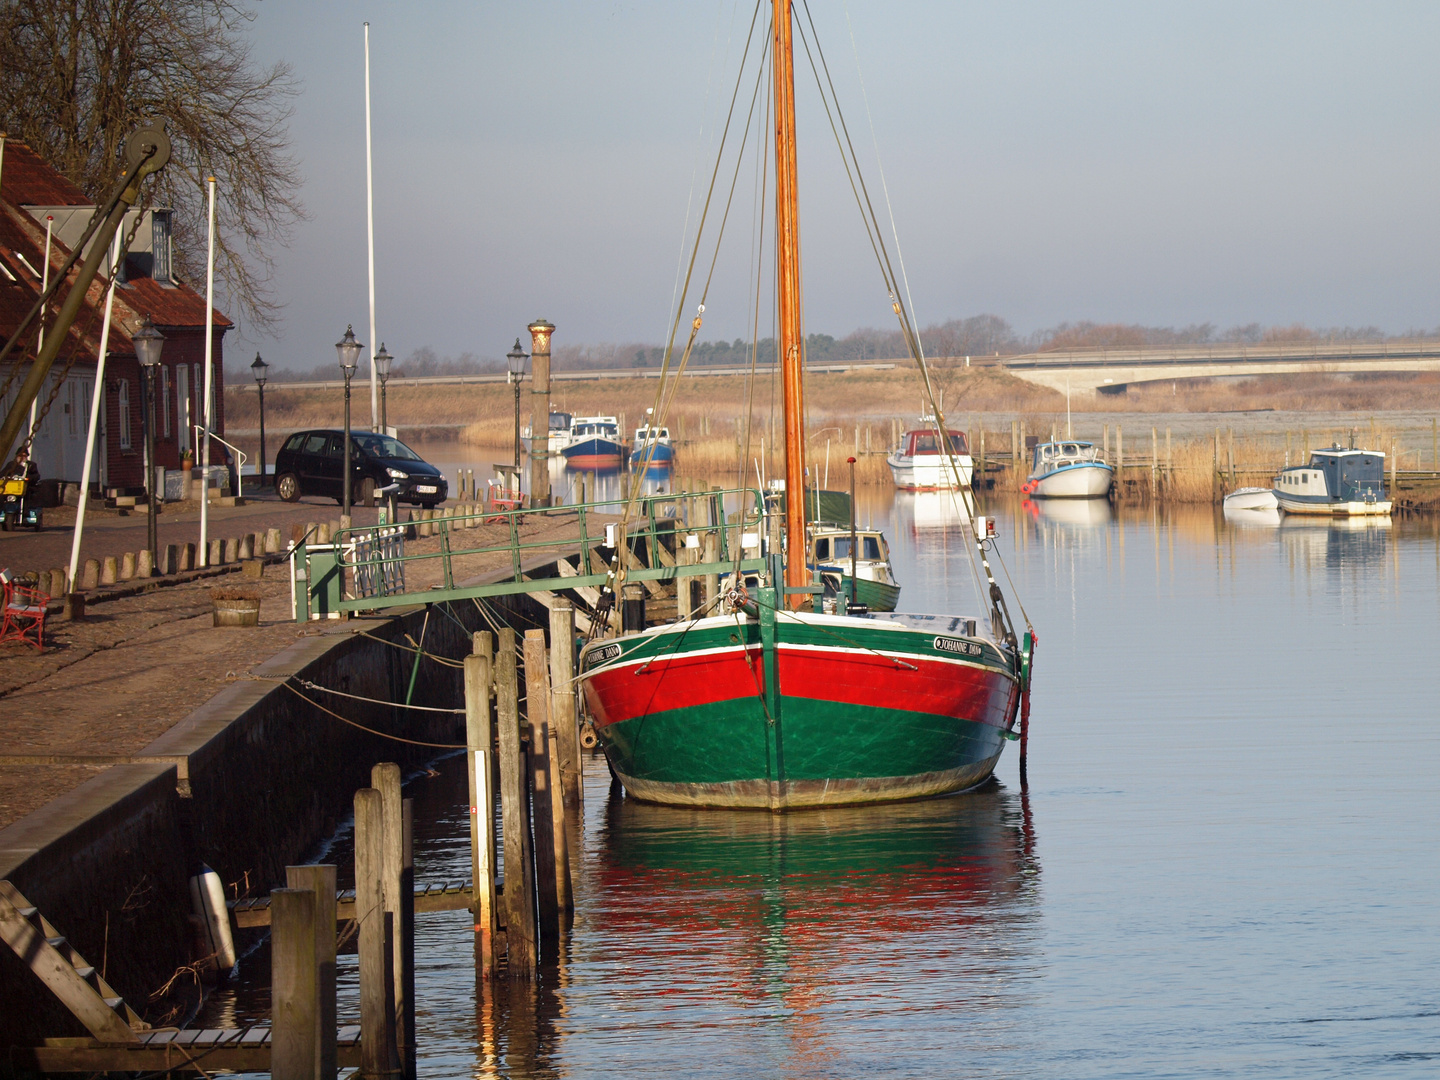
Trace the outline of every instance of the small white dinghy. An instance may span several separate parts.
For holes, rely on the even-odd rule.
[[[1279,504],[1273,488],[1243,487],[1225,495],[1223,501],[1224,511],[1241,510],[1276,510]]]

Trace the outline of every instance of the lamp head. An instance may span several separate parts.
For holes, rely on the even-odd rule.
[[[347,379],[354,375],[363,346],[356,338],[353,329],[353,325],[348,325],[344,336],[336,345],[338,360],[343,372]]]
[[[379,351],[374,354],[372,361],[378,376],[382,383],[387,381],[390,374],[391,365],[394,358],[387,350],[382,341]]]
[[[255,359],[250,366],[255,380],[258,386],[263,386],[266,384],[269,365],[263,360],[257,351]]]
[[[148,369],[153,367],[159,363],[165,338],[155,327],[147,314],[140,329],[132,335],[132,342],[135,346],[137,358],[142,366]]]
[[[524,363],[528,355],[522,350],[518,336],[512,349],[507,355],[508,369],[511,376],[517,378],[524,373]]]

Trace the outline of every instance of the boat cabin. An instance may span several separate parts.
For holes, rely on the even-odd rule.
[[[569,430],[572,420],[572,414],[565,412],[550,411],[549,416],[549,421],[548,428],[550,432],[565,432]]]
[[[851,557],[851,535],[847,532],[843,534],[820,535],[814,538],[812,544],[812,556],[816,562],[848,562]],[[881,561],[888,558],[888,551],[883,535],[878,532],[856,531],[856,558],[862,561]]]
[[[902,437],[900,451],[902,455],[913,457],[920,456],[939,456],[941,452],[939,434],[934,428],[909,430]],[[951,453],[957,455],[967,455],[969,451],[965,435],[957,431],[948,431]]]
[[[1034,448],[1032,463],[1032,474],[1038,472],[1047,472],[1070,465],[1096,463],[1100,458],[1100,451],[1092,443],[1079,441],[1065,441],[1038,444]]]
[[[619,420],[613,416],[596,416],[594,417],[574,417],[570,425],[570,434],[573,440],[594,437],[619,439]]]
[[[1385,453],[1335,447],[1329,449],[1313,451],[1308,464],[1284,469],[1276,478],[1276,490],[1278,495],[1304,499],[1327,499],[1333,502],[1376,502],[1386,500],[1384,477]]]
[[[670,442],[670,434],[667,427],[653,427],[645,425],[635,429],[634,436],[634,442],[637,447],[651,441],[666,443]]]

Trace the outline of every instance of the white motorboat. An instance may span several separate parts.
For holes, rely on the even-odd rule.
[[[909,491],[933,491],[954,489],[962,485],[969,487],[972,481],[973,463],[964,433],[948,430],[948,452],[942,452],[940,436],[933,416],[921,417],[922,427],[905,431],[898,445],[887,457],[897,489]]]
[[[549,415],[548,436],[545,450],[552,456],[560,453],[570,442],[571,413],[551,411]],[[534,452],[539,449],[536,445],[538,440],[528,424],[522,432],[523,443],[529,452]]]
[[[1244,487],[1227,494],[1223,497],[1223,510],[1228,511],[1253,510],[1275,510],[1279,504],[1274,490],[1270,488]]]
[[[1039,498],[1103,498],[1109,493],[1115,469],[1102,459],[1100,450],[1091,443],[1075,441],[1040,443],[1034,448],[1031,473],[1020,491],[1024,494]]]
[[[1390,515],[1393,503],[1387,498],[1384,480],[1385,454],[1381,452],[1337,447],[1312,451],[1308,464],[1285,468],[1275,479],[1273,491],[1280,508],[1288,513],[1345,517],[1350,516]]]

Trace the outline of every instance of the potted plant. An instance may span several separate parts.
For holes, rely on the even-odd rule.
[[[258,591],[240,588],[219,588],[211,590],[213,613],[213,627],[255,627],[259,625],[259,615],[261,599]]]

